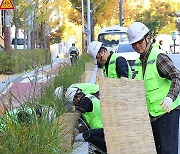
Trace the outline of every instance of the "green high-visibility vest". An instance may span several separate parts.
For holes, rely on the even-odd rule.
[[[149,113],[153,116],[157,116],[161,115],[165,113],[160,105],[162,101],[167,95],[169,91],[171,85],[171,81],[165,78],[160,77],[160,76],[157,69],[156,64],[157,57],[159,53],[159,51],[156,47],[152,49],[150,54],[148,58],[146,70],[143,78],[142,65],[140,59],[137,59],[135,63],[135,72],[137,73],[135,77],[135,79],[142,80],[144,80],[146,96],[146,101]],[[180,97],[177,97],[177,98],[173,103],[171,110],[175,109],[176,107],[180,105]]]
[[[82,114],[82,116],[85,120],[88,125],[91,129],[103,128],[102,118],[101,114],[100,103],[99,98],[98,100],[95,96],[88,94],[89,95],[84,96],[88,98],[92,101],[93,107],[93,108],[92,112],[86,112]]]
[[[118,54],[114,53],[113,53],[110,59],[108,66],[108,74],[106,73],[106,69],[104,64],[103,67],[103,72],[105,77],[114,78],[118,78],[118,76],[116,70],[116,59],[120,56]],[[128,65],[128,78],[132,79],[132,73],[131,69],[129,65],[129,62]]]
[[[84,94],[93,94],[99,91],[99,85],[90,83],[76,83],[74,84],[73,84],[70,86],[71,88],[74,87],[81,89]]]
[[[155,42],[155,43],[152,44],[153,48],[155,48],[159,49],[159,44]]]

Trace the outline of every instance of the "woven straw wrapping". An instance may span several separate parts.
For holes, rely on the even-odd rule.
[[[100,88],[100,95],[101,107],[104,129],[105,137],[108,153],[109,154],[154,154],[156,153],[154,141],[148,113],[145,100],[145,95],[143,81],[132,80],[124,78],[118,79],[113,79],[101,77],[99,80]]]
[[[78,120],[80,117],[78,113],[65,113],[59,117],[58,121],[60,126],[62,130],[62,142],[61,144],[63,145],[60,145],[64,147],[68,147],[70,148],[72,146],[74,138],[74,130],[77,126],[78,122]]]

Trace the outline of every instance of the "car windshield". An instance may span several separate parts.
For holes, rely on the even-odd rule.
[[[127,52],[135,52],[135,51],[132,46],[133,45],[127,44],[120,44],[118,47],[117,53],[118,51],[118,53]]]
[[[119,43],[120,42],[126,41],[128,38],[127,39],[127,34],[124,32],[113,32],[109,33],[105,33],[99,34],[98,39],[98,41],[102,42],[104,45],[108,47],[117,46]]]
[[[24,45],[24,39],[17,39],[17,45]],[[12,45],[15,45],[15,39],[12,40]]]

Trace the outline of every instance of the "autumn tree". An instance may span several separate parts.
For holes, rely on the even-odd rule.
[[[165,27],[170,23],[173,22],[173,17],[175,16],[175,12],[173,10],[172,12],[172,7],[169,3],[161,1],[153,0],[151,0],[151,3],[149,8],[141,13],[140,13],[136,15],[135,20],[138,21],[142,22],[147,25],[151,32],[153,37],[154,37]]]

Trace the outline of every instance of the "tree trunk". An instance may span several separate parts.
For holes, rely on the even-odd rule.
[[[26,24],[27,20],[26,14],[25,17],[24,22],[25,20],[24,27],[24,49],[27,49],[27,38],[26,40],[27,36],[27,22]]]
[[[10,26],[11,26],[10,22],[11,18],[10,13],[7,9],[5,12],[5,17],[4,32],[4,39],[5,51],[10,52],[11,48],[10,33]]]
[[[31,32],[31,49],[35,49],[35,29],[36,31],[35,26],[35,15],[33,10],[32,14],[32,18],[33,26],[32,24],[33,28]]]
[[[5,50],[6,52],[10,52],[11,48],[10,43],[10,27],[8,26],[4,26],[4,42]]]
[[[41,23],[41,40],[40,38],[41,42],[41,46],[44,50],[46,46],[45,37],[45,21],[44,21],[42,22]]]

